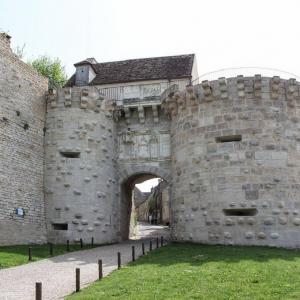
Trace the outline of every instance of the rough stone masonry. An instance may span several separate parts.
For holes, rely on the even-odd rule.
[[[0,244],[21,244],[31,242],[41,243],[46,241],[46,232],[43,183],[44,143],[44,136],[43,129],[45,125],[45,104],[44,95],[48,85],[47,80],[38,75],[32,68],[17,58],[10,49],[10,37],[5,34],[0,34]]]
[[[69,240],[76,243],[81,238],[89,241],[93,236],[95,243],[117,242],[128,237],[132,190],[135,183],[151,177],[161,177],[169,183],[171,191],[170,212],[172,240],[219,244],[264,245],[300,248],[300,220],[299,171],[300,155],[299,124],[300,84],[293,79],[284,80],[276,76],[268,78],[257,75],[250,77],[221,78],[215,81],[204,81],[200,84],[190,85],[197,75],[194,55],[126,61],[98,64],[94,58],[75,64],[76,72],[65,87],[54,91],[47,91],[47,82],[13,55],[9,46],[9,37],[2,35],[0,42],[0,98],[1,102],[0,119],[0,230],[1,244],[7,244],[49,241],[59,243]]]

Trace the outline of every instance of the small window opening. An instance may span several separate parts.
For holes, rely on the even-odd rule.
[[[52,228],[55,230],[68,230],[68,224],[66,223],[54,223],[53,225],[52,223]]]
[[[80,152],[60,152],[61,155],[66,158],[80,158]]]
[[[217,143],[234,142],[243,140],[241,135],[230,135],[228,136],[224,136],[216,137],[215,140]]]
[[[257,209],[253,208],[240,208],[238,209],[223,209],[223,213],[227,216],[255,216],[257,213],[258,212]]]
[[[68,224],[66,223],[54,223],[53,225],[52,223],[52,228],[55,230],[68,230]]]

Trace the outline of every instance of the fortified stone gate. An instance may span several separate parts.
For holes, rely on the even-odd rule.
[[[130,116],[125,116],[124,107],[120,108],[115,107],[113,101],[105,99],[95,87],[74,87],[61,89],[48,95],[47,116],[45,142],[46,159],[45,174],[45,196],[48,234],[50,240],[57,242],[63,242],[67,239],[77,240],[81,238],[90,239],[93,235],[95,242],[106,243],[128,238],[128,234],[131,209],[131,192],[135,184],[154,177],[160,177],[171,183],[170,168],[170,121],[166,115],[161,112],[160,103],[155,102],[143,104],[144,115],[138,111],[139,107],[130,101],[125,105],[130,108]]]
[[[197,83],[197,70],[194,55],[188,55],[142,59],[108,63],[97,63],[94,58],[75,64],[76,72],[65,87],[56,91],[46,91],[47,82],[21,61],[11,52],[8,35],[0,34],[0,98],[1,102],[0,129],[1,134],[0,145],[0,244],[57,242],[88,240],[93,236],[96,243],[116,242],[128,237],[132,187],[139,182],[152,177],[161,177],[169,183],[171,190],[171,232],[173,240],[218,244],[266,245],[289,247],[300,247],[300,124],[300,83],[293,79],[285,80],[278,77],[237,77]]]
[[[135,184],[153,177],[161,177],[171,184],[171,158],[170,117],[161,111],[161,93],[174,84],[184,88],[197,74],[194,55],[179,56],[143,59],[99,64],[93,58],[75,64],[76,72],[70,79],[65,88],[48,95],[47,116],[45,142],[46,140],[45,194],[47,227],[49,240],[56,242],[63,242],[67,239],[78,241],[80,238],[89,239],[93,236],[97,243],[113,242],[128,238],[132,198],[132,190]]]
[[[112,101],[104,100],[95,88],[66,88],[58,91],[58,97],[50,95],[47,123],[46,144],[46,186],[51,188],[46,195],[46,211],[48,215],[48,228],[52,227],[50,238],[61,241],[71,237],[76,240],[81,237],[94,236],[98,242],[109,242],[127,238],[130,206],[131,188],[140,178],[161,177],[171,183],[171,227],[173,240],[223,244],[270,245],[295,247],[300,245],[299,190],[299,84],[292,80],[282,80],[278,77],[266,78],[257,75],[253,77],[226,78],[191,86],[180,92],[177,85],[171,87],[162,94],[162,108],[159,102],[156,107],[144,105],[142,115],[139,106],[132,105],[129,112],[123,107],[114,106]],[[62,232],[63,226],[68,226],[68,230]]]

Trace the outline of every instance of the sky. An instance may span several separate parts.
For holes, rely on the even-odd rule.
[[[7,32],[12,36],[12,48],[25,46],[25,59],[33,59],[45,54],[61,60],[69,76],[75,72],[73,64],[88,57],[95,57],[98,62],[121,60],[126,59],[196,53],[198,69],[201,80],[219,78],[220,74],[228,76],[242,74],[247,75],[259,73],[263,75],[293,77],[300,75],[300,39],[300,0],[205,0],[98,0],[25,0],[0,0],[0,30]],[[265,70],[256,67],[282,70],[291,74],[270,70],[267,75]],[[151,181],[143,186],[148,190],[155,184]],[[219,73],[214,71],[228,68],[239,68]],[[238,69],[242,67],[250,67],[250,69]]]
[[[143,182],[144,183],[136,184],[136,186],[143,192],[150,192],[152,187],[153,187],[157,186],[159,182],[159,178],[152,178],[154,179],[150,179]]]
[[[94,57],[100,62],[137,58],[192,53],[196,53],[199,75],[225,68],[240,67],[256,67],[280,69],[295,74],[300,74],[300,61],[298,57],[300,50],[300,20],[299,15],[300,1],[296,0],[243,0],[211,0],[207,1],[197,0],[150,0],[50,0],[0,0],[0,28],[11,35],[13,47],[25,45],[26,58],[30,59],[46,54],[52,57],[58,57],[66,67],[69,76],[74,72],[73,64],[88,57]]]

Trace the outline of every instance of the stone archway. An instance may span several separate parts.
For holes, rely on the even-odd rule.
[[[133,166],[129,166],[125,168],[124,168],[120,171],[120,175],[119,180],[120,184],[124,183],[129,178],[135,175],[136,174],[151,174],[155,176],[155,177],[159,177],[171,183],[171,175],[169,171],[161,167],[152,166],[146,165],[135,165]]]
[[[136,184],[152,178],[161,178],[171,184],[171,177],[170,173],[163,169],[159,167],[145,166],[132,166],[123,170],[120,174],[120,185],[121,189],[120,204],[120,232],[121,240],[128,240],[129,236],[130,219],[132,206],[132,191],[135,185]]]

